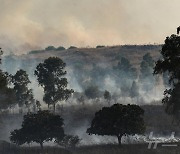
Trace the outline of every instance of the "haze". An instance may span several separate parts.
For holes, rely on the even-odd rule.
[[[179,0],[97,0],[52,0],[54,1],[46,0],[0,0],[0,16],[1,20],[0,25],[0,46],[7,52],[13,52],[17,54],[25,53],[30,50],[44,48],[50,45],[68,47],[72,45],[80,47],[93,47],[97,45],[110,45],[133,44],[163,43],[165,37],[171,35],[172,33],[176,33],[176,27],[179,26],[180,2]]]

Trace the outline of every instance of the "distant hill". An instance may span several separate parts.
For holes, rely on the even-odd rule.
[[[26,70],[28,70],[28,67],[32,67],[36,64],[51,56],[55,56],[59,57],[64,60],[67,64],[68,66],[81,64],[89,66],[93,64],[96,64],[110,66],[115,64],[119,61],[121,57],[126,57],[130,60],[131,64],[136,65],[134,66],[138,67],[140,62],[141,62],[142,58],[146,53],[150,53],[151,55],[155,60],[159,58],[160,54],[159,52],[161,48],[161,45],[124,45],[120,46],[109,46],[105,47],[103,46],[95,48],[81,48],[71,47],[68,49],[63,48],[65,47],[60,47],[56,48],[52,46],[50,46],[43,50],[39,50],[31,51],[27,54],[21,55],[20,56],[12,55],[5,56],[3,59],[3,67],[8,71],[9,66],[11,68],[16,66],[24,68]]]

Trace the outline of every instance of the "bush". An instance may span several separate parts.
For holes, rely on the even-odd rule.
[[[53,46],[47,46],[49,47],[45,48],[46,51],[55,50],[57,49]]]

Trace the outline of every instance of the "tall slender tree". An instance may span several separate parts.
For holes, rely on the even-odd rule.
[[[20,69],[20,71],[19,69],[13,77],[12,75],[12,83],[14,84],[14,88],[19,107],[21,107],[26,106],[28,109],[29,111],[30,106],[35,102],[32,91],[33,90],[28,88],[28,84],[31,83],[29,79],[28,75],[25,70]]]
[[[16,104],[16,100],[15,93],[13,89],[9,87],[10,80],[10,76],[7,72],[3,72],[0,68],[0,109],[8,109],[6,108],[11,107]],[[3,53],[3,52],[0,47],[0,57]],[[1,63],[1,56],[0,58],[0,65]]]
[[[152,90],[155,84],[155,77],[153,75],[153,68],[155,64],[155,63],[151,55],[149,54],[151,53],[148,53],[144,55],[143,58],[143,59],[140,65],[140,74],[139,79],[140,81],[143,85],[143,89],[147,91],[148,91]]]
[[[66,71],[64,71],[64,69],[66,65],[60,58],[56,57],[49,57],[48,59],[44,60],[44,62],[39,64],[36,68],[35,73],[35,77],[36,75],[40,86],[42,86],[44,90],[44,95],[43,99],[48,105],[53,105],[54,113],[55,111],[56,103],[59,101],[67,100],[73,92],[73,90],[71,89],[67,89],[67,85],[68,83],[67,78],[63,77],[66,75]]]

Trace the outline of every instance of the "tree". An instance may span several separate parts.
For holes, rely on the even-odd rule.
[[[56,115],[46,110],[42,111],[38,111],[37,113],[29,113],[23,117],[22,128],[18,129],[15,129],[15,130],[11,132],[10,140],[14,143],[20,145],[27,143],[28,144],[32,142],[35,142],[40,144],[42,151],[43,149],[43,143],[49,141],[51,141],[55,139],[60,140],[64,138],[64,133],[63,124],[64,126],[63,119],[58,115]]]
[[[159,59],[156,63],[156,65],[154,69],[154,74],[161,74],[165,72],[168,72],[169,78],[169,83],[175,85],[175,84],[180,82],[180,36],[174,34],[169,37],[166,37],[165,42],[165,43],[162,47],[161,51],[162,59]]]
[[[132,86],[130,90],[130,97],[133,98],[139,96],[139,88],[136,82],[134,81],[133,80]]]
[[[55,50],[57,51],[61,51],[66,49],[62,46],[60,46]]]
[[[73,46],[71,46],[67,49],[77,49],[77,47]]]
[[[169,37],[166,37],[165,42],[162,47],[161,51],[162,58],[157,61],[154,70],[154,74],[161,74],[166,73],[167,75],[166,77],[169,81],[169,86],[172,88],[164,90],[164,97],[162,101],[162,102],[166,107],[165,111],[169,114],[171,114],[177,119],[175,120],[180,120],[180,114],[179,116],[180,110],[180,92],[179,94],[180,88],[180,36],[174,34]]]
[[[49,46],[45,48],[46,51],[55,50],[57,49],[53,46]]]
[[[179,117],[180,119],[180,111],[179,113],[180,109],[180,83],[176,84],[174,87],[174,88],[166,90],[168,89],[166,89],[164,93],[164,97],[162,101],[162,102],[165,106],[165,109],[166,113],[167,113],[174,116],[177,119],[175,120],[180,120]]]
[[[15,92],[12,88],[9,87],[9,74],[5,72],[2,72],[2,70],[0,70],[0,96],[1,94],[0,101],[0,109],[7,109],[9,106],[10,108],[17,103],[16,99]]]
[[[92,99],[98,98],[100,94],[100,92],[97,86],[89,86],[86,90],[85,88],[85,92],[84,92],[87,98]]]
[[[130,105],[114,104],[113,106],[109,107],[104,107],[99,111],[95,113],[95,116],[93,120],[92,119],[91,127],[87,129],[87,133],[91,135],[92,134],[103,135],[107,135],[116,136],[118,139],[119,144],[121,144],[121,139],[123,135],[128,135],[139,134],[144,133],[145,129],[145,126],[143,118],[144,110],[142,109],[137,105]]]
[[[28,84],[31,83],[29,79],[28,75],[25,70],[20,69],[20,71],[19,69],[13,77],[12,75],[12,82],[14,85],[14,89],[18,103],[19,107],[23,107],[25,105],[28,109],[29,111],[29,107],[34,103],[35,103],[34,97],[33,96],[32,89],[30,89],[28,88]]]
[[[7,72],[3,72],[0,68],[0,97],[1,95],[0,100],[0,109],[7,109],[7,108],[12,106],[16,104],[16,100],[15,93],[13,89],[9,87],[10,81],[10,76]],[[3,53],[3,52],[0,47],[0,57]],[[0,65],[1,63],[1,57],[0,59]]]
[[[117,66],[114,67],[115,72],[116,71],[115,73],[118,78],[117,79],[117,84],[120,84],[121,90],[125,95],[127,93],[123,91],[126,89],[128,92],[132,84],[133,80],[136,80],[137,78],[137,69],[132,66],[127,58],[122,57],[120,61],[118,62]]]
[[[140,65],[140,75],[139,79],[143,84],[143,88],[147,91],[152,90],[153,87],[155,83],[155,77],[153,75],[153,70],[154,64],[155,64],[153,59],[151,55],[149,54],[151,53],[148,53],[144,55],[143,58],[143,59]]]
[[[104,95],[104,100],[105,98],[110,106],[111,95],[109,91],[105,90]]]
[[[54,113],[55,111],[56,103],[59,101],[67,100],[73,92],[73,90],[71,89],[67,89],[67,83],[68,85],[67,78],[62,77],[65,75],[66,75],[66,71],[64,71],[64,69],[66,65],[60,58],[56,57],[49,57],[48,59],[44,60],[44,62],[39,64],[36,68],[35,73],[35,77],[36,75],[40,86],[42,86],[44,90],[44,95],[43,99],[48,105],[49,108],[49,105],[53,105]]]

